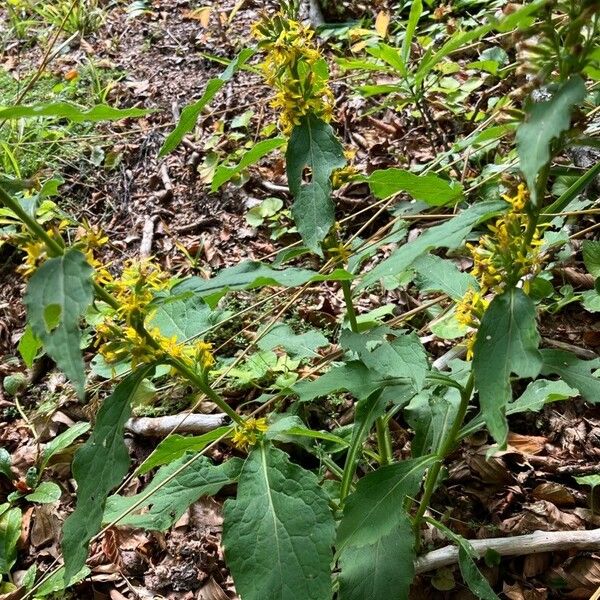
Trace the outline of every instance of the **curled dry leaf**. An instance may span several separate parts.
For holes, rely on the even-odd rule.
[[[550,579],[560,580],[568,589],[575,590],[585,589],[589,591],[591,590],[595,591],[600,584],[600,555],[593,555],[591,556],[578,556],[568,561],[561,567],[553,571],[549,575]]]
[[[533,532],[538,530],[545,531],[570,531],[584,528],[584,521],[574,514],[564,511],[559,510],[553,503],[543,500],[524,506],[523,513],[514,517],[507,519],[500,524],[500,529],[506,533],[517,534],[521,534]]]

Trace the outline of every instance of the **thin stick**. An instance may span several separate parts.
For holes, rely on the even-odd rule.
[[[468,540],[477,556],[481,557],[491,550],[503,556],[519,556],[574,549],[581,550],[600,550],[600,529],[590,530],[566,531],[551,532],[539,531],[532,534],[502,538],[494,538],[479,540]],[[418,558],[415,562],[415,569],[417,574],[421,574],[454,564],[458,561],[459,549],[455,545],[450,545],[430,552]]]

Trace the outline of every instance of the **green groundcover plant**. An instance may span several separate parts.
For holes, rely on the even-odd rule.
[[[0,227],[25,253],[27,327],[19,348],[28,365],[45,352],[65,374],[82,400],[86,391],[86,369],[81,350],[84,331],[94,339],[94,367],[119,381],[100,407],[90,438],[75,453],[71,471],[77,483],[77,504],[63,527],[63,567],[36,579],[35,570],[24,582],[26,597],[42,597],[86,577],[88,547],[106,528],[121,524],[165,532],[200,496],[217,494],[225,485],[236,484],[236,496],[225,501],[223,540],[226,560],[242,600],[407,599],[426,521],[459,547],[459,566],[466,583],[479,599],[498,597],[478,569],[470,543],[427,514],[432,495],[442,479],[445,460],[465,437],[486,428],[500,449],[507,444],[507,415],[540,410],[545,403],[579,395],[593,404],[600,397],[599,360],[583,360],[563,350],[541,348],[536,317],[548,305],[549,270],[566,239],[560,235],[560,214],[599,172],[597,166],[572,178],[555,202],[546,201],[555,158],[570,147],[594,143],[586,137],[584,112],[598,71],[597,2],[534,2],[471,30],[455,32],[439,49],[430,45],[417,61],[411,54],[423,8],[420,0],[412,2],[400,49],[378,41],[369,47],[370,67],[394,75],[406,102],[421,102],[423,90],[452,52],[492,32],[512,32],[533,49],[527,65],[531,88],[544,89],[543,101],[526,100],[522,113],[513,110],[510,124],[488,126],[473,144],[513,133],[517,160],[496,197],[476,198],[467,206],[461,182],[439,175],[394,168],[358,175],[332,125],[335,109],[328,65],[310,29],[298,21],[296,6],[283,3],[280,11],[254,24],[255,48],[243,50],[220,77],[210,81],[201,99],[186,108],[160,152],[164,155],[176,148],[220,89],[258,53],[259,70],[274,93],[271,107],[278,113],[280,136],[258,142],[235,163],[218,166],[211,186],[216,190],[268,154],[284,145],[288,185],[294,201],[290,212],[303,244],[279,256],[275,263],[245,262],[217,273],[212,279],[172,277],[151,260],[127,262],[119,272],[100,261],[103,232],[84,224],[75,236],[66,236],[75,223],[53,217],[47,189],[31,190],[32,183],[6,178],[0,179]],[[262,359],[280,371],[276,384],[250,415],[235,411],[218,391],[219,358],[205,337],[226,322],[219,301],[231,291],[270,288],[290,289],[322,284],[342,287],[346,314],[332,354],[300,377],[295,369],[331,342],[318,330],[297,334],[289,324],[273,321],[256,336]],[[216,405],[231,423],[199,437],[168,436],[137,470],[138,475],[159,467],[147,488],[133,497],[114,493],[131,466],[123,435],[133,399],[144,382],[156,376],[183,380]],[[392,287],[408,272],[422,290],[439,292],[448,306],[442,318],[466,359],[433,364],[417,334],[398,327],[410,314],[386,322],[383,315],[358,315],[354,298],[365,290]],[[363,243],[337,222],[333,190],[349,180],[366,182],[379,203],[404,192],[417,201],[417,208],[452,207],[443,222],[402,243],[404,228],[394,228],[379,240]],[[0,107],[0,119],[51,117],[91,121],[140,116],[140,111],[97,106],[88,112],[65,105]],[[340,391],[354,398],[353,426],[331,431],[311,429],[304,418],[306,407]],[[23,493],[0,506],[0,576],[8,575],[15,562]],[[401,411],[414,432],[410,458],[401,459],[393,448],[389,421]],[[219,442],[235,447],[237,456],[217,465],[205,453]],[[600,249],[595,241],[583,246],[589,273],[600,275]],[[56,497],[35,475],[28,500],[34,502]],[[368,270],[364,268],[383,243],[398,242],[397,250]],[[310,253],[322,262],[319,271],[286,264]],[[444,250],[470,257],[472,269],[461,273]],[[315,457],[309,470],[296,460],[293,448]],[[86,431],[77,428],[57,444],[64,448]],[[10,458],[0,453],[0,472],[10,477]],[[271,350],[285,349],[285,365]]]

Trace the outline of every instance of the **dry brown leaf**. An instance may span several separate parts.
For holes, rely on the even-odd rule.
[[[523,571],[523,575],[526,580],[528,580],[545,572],[550,566],[552,558],[551,553],[545,552],[546,553],[534,554],[530,554],[524,557]]]
[[[204,7],[200,7],[192,10],[188,10],[184,11],[183,16],[187,19],[199,21],[203,28],[208,28],[210,17],[212,11],[211,7],[206,6]]]
[[[562,484],[551,482],[544,482],[535,487],[532,491],[532,495],[539,500],[546,500],[558,506],[575,506],[575,499],[572,493]]]
[[[119,549],[121,545],[120,534],[117,528],[111,527],[104,534],[102,542],[102,550],[111,563],[115,565],[120,565],[120,556]]]
[[[50,504],[36,505],[32,520],[30,532],[30,541],[33,547],[37,548],[42,546],[51,541],[55,541],[60,538],[61,526],[61,522],[56,510],[56,505]]]
[[[544,588],[527,588],[521,583],[518,582],[510,586],[504,586],[503,593],[510,600],[546,600],[548,597],[548,591]]]
[[[229,598],[221,587],[211,576],[208,580],[200,590],[197,596],[198,600],[229,600]]]
[[[524,506],[522,514],[516,516],[505,520],[501,523],[500,528],[503,532],[514,534],[529,533],[537,530],[548,531],[565,531],[582,529],[584,525],[584,521],[574,514],[559,510],[553,503],[543,500]]]
[[[377,33],[381,38],[387,38],[388,29],[390,22],[390,12],[383,10],[378,13],[375,22],[375,29]]]
[[[509,433],[507,442],[509,446],[513,448],[518,452],[525,455],[535,455],[541,453],[544,449],[547,442],[547,438],[540,436],[523,435],[514,433]]]
[[[483,482],[494,484],[502,484],[514,481],[512,475],[505,462],[501,457],[494,456],[487,460],[486,455],[489,446],[480,448],[476,453],[471,456],[467,457],[467,462],[469,466]]]
[[[549,576],[551,580],[559,579],[567,588],[573,590],[586,589],[595,591],[600,584],[600,556],[593,555],[591,556],[578,556],[566,562],[563,566],[558,569],[553,570]]]

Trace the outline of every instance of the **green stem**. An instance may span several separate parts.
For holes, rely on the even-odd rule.
[[[244,425],[244,419],[229,406],[208,384],[202,376],[180,360],[176,359],[171,359],[171,363],[185,378],[196,386],[200,390],[238,425]]]
[[[442,441],[436,454],[437,460],[428,473],[425,482],[423,494],[413,521],[414,529],[416,533],[416,545],[418,550],[420,539],[418,535],[423,518],[429,504],[437,483],[439,475],[445,459],[454,448],[457,442],[459,432],[465,417],[474,386],[474,377],[472,372],[461,394],[461,399],[457,415],[451,427],[446,436]]]
[[[351,330],[354,332],[358,332],[358,325],[356,316],[356,312],[354,307],[352,297],[352,293],[349,281],[342,281],[341,285],[345,302],[348,321],[349,321]]]
[[[379,417],[376,421],[376,431],[377,441],[380,458],[380,465],[390,465],[393,461],[393,452],[391,436],[388,421],[383,417]]]
[[[57,256],[64,254],[64,245],[52,238],[39,223],[24,210],[19,203],[0,186],[0,202],[10,209],[37,238],[44,242],[50,255]],[[203,377],[178,359],[171,358],[170,362],[187,380],[199,389],[238,425],[243,425],[244,419],[231,408],[208,384]],[[119,303],[112,295],[96,282],[94,282],[94,290],[97,297],[105,302],[114,309],[119,309]],[[147,340],[153,348],[157,349],[161,347],[146,330],[142,324],[138,323],[135,327],[136,331]]]

